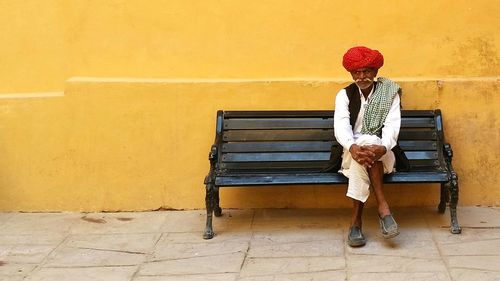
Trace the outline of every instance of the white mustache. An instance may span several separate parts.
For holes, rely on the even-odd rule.
[[[366,82],[364,81],[369,82],[373,82],[373,79],[368,78],[364,78],[362,79],[356,79],[355,82]]]

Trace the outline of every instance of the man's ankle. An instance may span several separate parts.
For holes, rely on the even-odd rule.
[[[353,222],[355,223],[351,223],[350,228],[357,226],[357,227],[362,228],[362,223],[360,222]]]
[[[378,212],[380,217],[382,218],[387,215],[390,215],[391,213],[390,209],[388,208],[382,208],[384,209],[379,209]]]

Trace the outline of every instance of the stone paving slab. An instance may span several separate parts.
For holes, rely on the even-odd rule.
[[[457,281],[496,281],[500,280],[500,272],[482,271],[478,270],[464,269],[452,269],[451,272],[452,280]]]
[[[167,221],[162,225],[161,230],[163,232],[200,232],[204,227],[206,219],[206,211],[202,210],[195,211],[184,211],[180,212],[178,211],[166,212],[165,216]],[[223,210],[223,217],[214,217],[213,224],[214,230],[218,233],[225,230],[230,230],[231,232],[246,231],[251,231],[251,227],[255,210]]]
[[[313,273],[319,273],[327,271],[341,270],[345,269],[345,259],[342,257],[287,257],[285,258],[247,258],[243,267],[240,273],[240,277],[246,277],[273,276],[286,274]]]
[[[436,272],[428,273],[401,273],[356,273],[349,276],[348,279],[350,281],[361,281],[372,280],[395,281],[447,281],[451,280],[447,273],[443,272],[435,273]],[[476,281],[483,280],[481,279],[475,279]],[[474,281],[474,279],[469,280]]]
[[[451,280],[455,281],[500,280],[500,269],[497,264],[500,259],[500,208],[486,207],[458,207],[458,217],[463,229],[462,235],[454,235],[449,232],[449,213],[438,214],[435,208],[395,208],[393,212],[401,228],[401,235],[388,241],[381,236],[375,209],[365,210],[363,230],[368,239],[367,246],[360,248],[346,247],[346,237],[350,219],[350,210],[322,209],[299,209],[223,210],[223,217],[214,217],[215,237],[209,241],[202,238],[206,215],[205,210],[181,211],[101,213],[0,213],[0,281],[103,280],[149,281],[166,280],[184,281],[215,280],[219,281],[336,280]]]
[[[53,234],[45,234],[37,235],[25,234],[21,235],[17,234],[5,235],[0,234],[0,245],[49,245],[56,246],[62,242],[67,236],[67,234],[51,233]]]
[[[213,274],[191,275],[184,275],[162,276],[139,276],[133,279],[133,281],[236,281],[238,276],[235,272],[230,274]]]
[[[352,272],[380,273],[385,272],[389,273],[391,272],[395,273],[424,272],[446,272],[446,265],[440,257],[419,258],[395,256],[362,255],[350,255],[348,258],[348,269]]]
[[[63,247],[82,249],[108,251],[112,251],[136,254],[146,254],[153,251],[154,247],[162,235],[158,233],[133,233],[129,234],[119,233],[117,234],[84,234],[70,235],[66,240],[62,246]]]
[[[347,275],[345,271],[326,271],[322,272],[303,273],[283,274],[277,274],[262,276],[245,277],[237,279],[239,281],[278,281],[276,280],[283,281],[322,281],[343,280],[347,280]]]
[[[89,267],[57,268],[42,268],[24,280],[28,281],[86,281],[90,280],[97,281],[130,281],[137,267],[131,266],[122,266],[120,267]]]
[[[49,256],[44,266],[51,267],[93,267],[116,266],[128,266],[141,264],[146,261],[145,255],[140,253],[135,253],[107,250],[85,249],[64,247],[58,249]]]
[[[245,259],[245,254],[240,252],[237,253],[187,258],[164,260],[144,263],[141,268],[138,274],[139,276],[176,275],[199,274],[226,273],[239,273],[241,266]]]
[[[24,264],[9,263],[2,265],[0,268],[0,280],[5,280],[11,278],[11,279],[22,278],[32,272],[37,266],[37,264]]]
[[[0,231],[1,235],[40,235],[63,234],[67,233],[78,220],[81,216],[81,214],[73,213],[12,213],[9,219],[0,225]]]
[[[71,233],[76,234],[92,234],[129,233],[160,233],[161,226],[167,221],[167,214],[164,212],[122,212],[118,213],[95,213],[81,214],[75,224],[71,228]]]
[[[36,264],[40,263],[44,260],[47,255],[53,251],[54,247],[45,245],[0,245],[0,261],[8,263],[31,264]]]
[[[164,244],[162,243],[158,243],[151,259],[153,261],[184,259],[198,257],[222,256],[237,253],[243,253],[247,252],[249,246],[248,243],[242,242],[230,242],[226,241],[221,243],[196,243],[192,244],[184,243],[179,244],[169,243]]]

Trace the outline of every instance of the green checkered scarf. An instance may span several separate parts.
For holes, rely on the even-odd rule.
[[[386,78],[380,77],[377,80],[377,85],[375,90],[371,97],[365,110],[362,122],[362,128],[361,133],[365,134],[381,136],[383,125],[392,105],[393,100],[395,96],[400,90],[400,86],[396,83]]]

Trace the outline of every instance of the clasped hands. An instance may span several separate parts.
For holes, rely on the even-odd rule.
[[[382,145],[365,145],[361,146],[356,144],[354,144],[348,149],[353,159],[354,160],[363,166],[367,168],[371,168],[373,164],[383,156],[387,151],[386,147]]]

